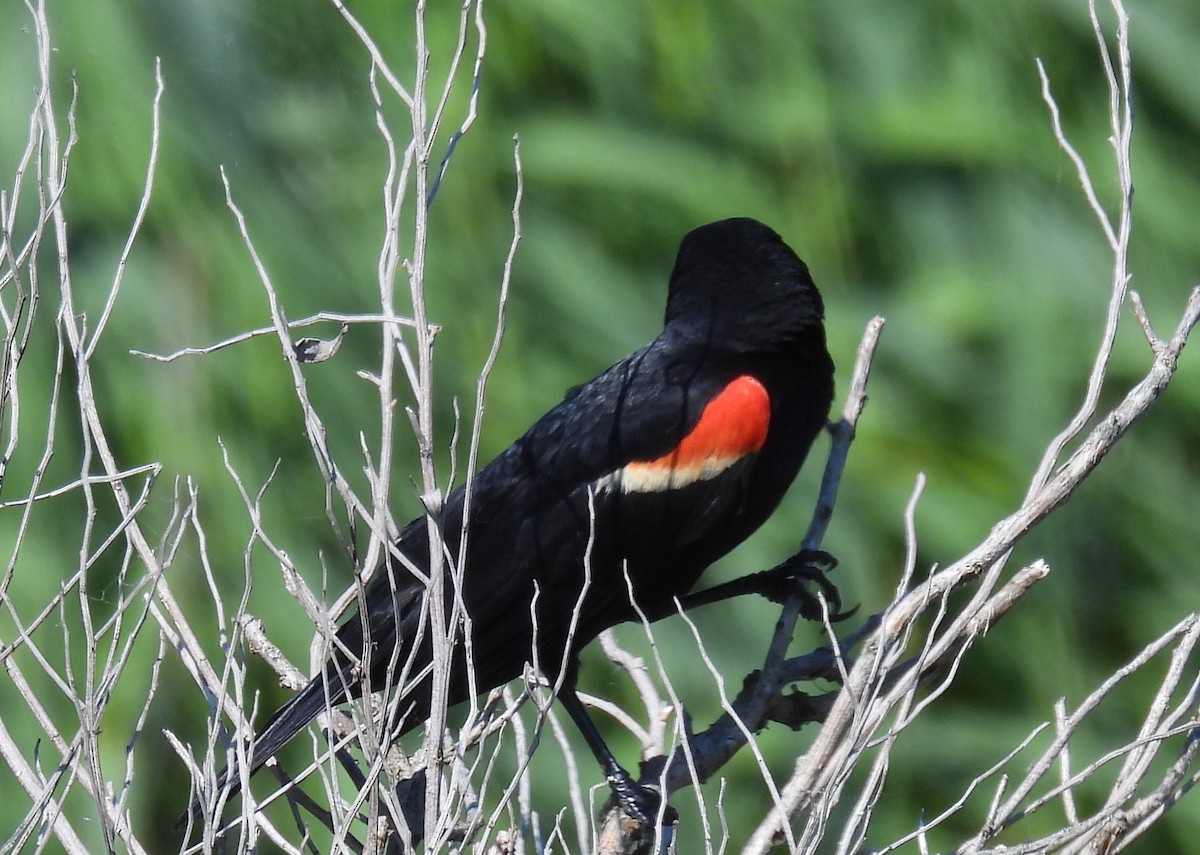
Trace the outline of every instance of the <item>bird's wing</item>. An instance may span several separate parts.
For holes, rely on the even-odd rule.
[[[442,541],[446,549],[446,573],[462,561],[461,581],[467,612],[475,627],[473,656],[480,689],[511,680],[530,656],[534,613],[546,639],[562,636],[584,591],[585,576],[593,573],[579,616],[583,638],[631,614],[624,569],[637,573],[643,564],[659,563],[654,588],[687,589],[702,566],[681,582],[670,576],[680,551],[726,521],[742,502],[745,471],[764,438],[771,409],[767,392],[752,375],[720,370],[710,360],[661,338],[573,390],[467,484],[448,495],[442,514]],[[341,626],[325,675],[328,686],[351,686],[332,701],[360,693],[357,654],[370,640],[372,686],[379,688],[398,673],[413,654],[413,639],[425,639],[424,582],[395,558],[375,573],[365,589],[366,621],[357,612]],[[430,563],[427,519],[422,516],[405,529],[395,547],[424,575]],[[426,658],[423,642],[414,660]]]
[[[579,604],[584,576],[591,573],[591,582],[579,616],[585,641],[599,629],[632,615],[624,572],[646,578],[651,566],[661,577],[641,586],[659,593],[683,593],[704,567],[690,567],[680,575],[677,565],[687,548],[726,523],[744,501],[745,476],[766,436],[772,404],[766,389],[752,374],[724,369],[718,360],[659,339],[573,391],[476,476],[472,482],[463,587],[470,615],[487,633],[486,644],[477,644],[474,653],[483,671],[494,658],[496,675],[529,657],[530,609],[551,626],[542,628],[551,636],[564,632],[573,607]],[[460,489],[447,500],[447,526],[461,519],[467,491]],[[544,605],[538,610],[531,605],[535,595]],[[551,614],[550,603],[564,614]],[[446,539],[458,543],[450,529]]]

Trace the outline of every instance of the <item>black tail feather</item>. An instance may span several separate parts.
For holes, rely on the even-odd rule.
[[[277,751],[298,734],[319,714],[326,709],[327,703],[324,681],[318,679],[312,681],[273,714],[259,733],[249,751],[246,776],[242,775],[236,761],[221,771],[217,778],[216,792],[225,791],[225,798],[231,798],[240,792],[244,778],[251,776],[275,755]],[[180,818],[180,825],[186,824],[190,816],[198,820],[204,808],[198,797],[191,804],[188,811]],[[338,699],[330,698],[331,703],[338,703]]]

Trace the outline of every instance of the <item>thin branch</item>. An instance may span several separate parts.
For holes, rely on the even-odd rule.
[[[131,348],[130,354],[165,363],[174,361],[184,356],[197,355],[206,355],[266,335],[279,336],[279,331],[277,325],[273,324],[237,334],[210,345],[204,346],[183,348],[167,354],[158,354]],[[410,327],[414,324],[410,318],[378,314],[346,314],[334,312],[321,312],[299,320],[289,320],[286,324],[287,329],[298,329],[320,323],[332,322],[347,325],[367,324],[371,325],[386,324],[397,324]]]

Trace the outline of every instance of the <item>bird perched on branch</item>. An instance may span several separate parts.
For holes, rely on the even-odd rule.
[[[428,593],[431,525],[440,533],[443,612],[468,618],[448,625],[455,637],[448,682],[450,704],[515,679],[530,662],[561,683],[558,696],[587,739],[626,814],[646,821],[660,806],[659,795],[636,784],[608,750],[574,690],[578,650],[606,628],[636,617],[634,605],[653,619],[671,613],[707,567],[753,533],[777,507],[826,421],[831,401],[833,366],[825,345],[822,301],[806,266],[772,229],[742,217],[704,225],[683,237],[669,285],[664,329],[652,342],[573,390],[470,481],[449,494],[439,514],[416,519],[403,530],[390,556],[365,585],[362,610],[342,624],[322,672],[269,718],[249,749],[248,772],[254,772],[328,706],[387,688],[395,702],[394,737],[415,728],[429,716],[432,691]],[[227,769],[219,783],[236,792],[241,776]]]

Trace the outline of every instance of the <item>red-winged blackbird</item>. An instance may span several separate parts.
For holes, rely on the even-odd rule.
[[[656,339],[568,394],[473,479],[447,496],[440,518],[446,570],[445,612],[453,612],[451,566],[461,565],[460,591],[475,683],[468,687],[466,644],[456,644],[450,681],[450,704],[514,679],[533,661],[549,678],[563,677],[560,699],[582,730],[627,813],[646,818],[657,796],[638,787],[607,750],[573,690],[577,651],[606,628],[636,617],[628,589],[644,613],[657,617],[674,611],[674,598],[686,594],[706,568],[755,531],[779,504],[826,419],[831,401],[833,366],[825,345],[822,301],[805,265],[772,229],[744,217],[705,225],[684,236],[670,281],[664,329]],[[427,516],[404,528],[394,554],[364,587],[365,610],[342,625],[324,670],[270,718],[250,748],[249,772],[256,770],[325,708],[369,691],[401,686],[396,736],[421,724],[430,712],[432,649],[427,629],[426,584],[417,577],[430,566]],[[221,775],[232,791],[239,787],[237,774]]]

